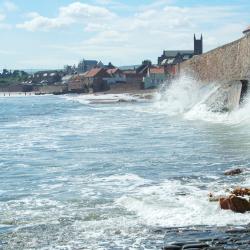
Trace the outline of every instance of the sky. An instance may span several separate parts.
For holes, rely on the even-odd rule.
[[[139,0],[77,0],[0,0],[0,68],[15,69],[59,69],[66,65],[76,64],[82,59],[95,59],[106,64],[111,61],[116,66],[140,64],[145,59],[150,59],[153,63],[157,63],[157,57],[161,55],[163,50],[193,49],[193,37],[194,33],[199,37],[202,32],[204,40],[204,50],[207,51],[242,37],[242,32],[250,23],[250,0]]]

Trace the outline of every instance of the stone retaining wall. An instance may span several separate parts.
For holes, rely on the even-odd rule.
[[[190,74],[200,81],[205,82],[215,82],[224,83],[229,82],[235,80],[250,80],[250,34],[238,40],[215,49],[206,53],[202,55],[193,57],[193,58],[178,65],[179,73],[185,73]]]

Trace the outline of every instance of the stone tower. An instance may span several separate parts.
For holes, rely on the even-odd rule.
[[[203,37],[202,34],[200,39],[196,39],[196,35],[194,33],[194,55],[199,55],[203,53]]]

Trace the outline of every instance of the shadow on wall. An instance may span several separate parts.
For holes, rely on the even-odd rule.
[[[246,96],[248,91],[248,87],[249,81],[247,80],[241,80],[242,86],[241,94],[240,98],[240,102],[241,104],[244,100],[245,96]]]

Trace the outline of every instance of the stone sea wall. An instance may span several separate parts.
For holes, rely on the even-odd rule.
[[[224,83],[229,82],[235,80],[250,80],[250,35],[249,35],[233,42],[220,47],[206,53],[202,55],[193,57],[193,58],[178,65],[179,74],[186,73],[193,76],[198,80],[204,82],[213,82]]]

